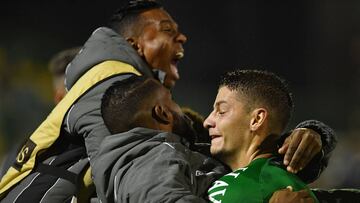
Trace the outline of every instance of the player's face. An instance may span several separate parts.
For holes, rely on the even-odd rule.
[[[182,46],[186,41],[186,36],[179,32],[178,27],[176,23],[168,13],[162,9],[153,9],[148,11],[143,12],[141,15],[145,20],[145,24],[141,34],[138,39],[138,45],[140,49],[141,54],[145,59],[150,66],[155,69],[159,69],[165,72],[166,74],[164,85],[169,88],[173,87],[178,79],[180,78],[177,65],[179,60],[184,56],[184,50]]]
[[[249,135],[248,137],[250,118],[250,114],[245,107],[245,102],[240,100],[239,96],[236,91],[232,91],[226,87],[221,87],[218,92],[214,105],[214,109],[204,122],[204,127],[209,130],[209,134],[211,138],[211,146],[210,151],[212,155],[217,156],[221,160],[227,163],[228,160],[233,160],[237,158],[240,153],[249,142]]]
[[[172,115],[173,119],[172,120],[172,128],[171,132],[172,132],[183,137],[188,139],[189,141],[193,141],[195,138],[195,132],[192,126],[192,122],[191,119],[186,116],[182,111],[178,104],[174,101],[173,102],[172,96],[169,90],[164,87],[162,87],[157,90],[158,92],[154,94],[158,94],[158,100],[162,105],[163,106],[167,108]]]

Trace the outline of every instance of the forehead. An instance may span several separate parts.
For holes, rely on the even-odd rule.
[[[223,86],[225,87],[220,87],[217,94],[216,98],[216,102],[225,101],[230,101],[237,100],[238,95],[236,91],[233,91],[228,88],[229,87]]]
[[[225,86],[219,88],[214,105],[214,109],[215,108],[222,105],[233,106],[245,107],[248,103],[248,100],[243,95],[239,93],[236,90],[232,90]]]
[[[146,21],[151,22],[159,23],[163,22],[167,22],[176,24],[172,17],[164,10],[160,8],[156,8],[158,9],[153,9],[142,12],[141,15]]]

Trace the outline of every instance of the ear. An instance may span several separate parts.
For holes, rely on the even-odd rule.
[[[171,112],[167,109],[169,108],[159,105],[155,105],[152,111],[152,117],[161,124],[166,125],[167,125],[171,124],[173,120],[173,116]]]
[[[262,127],[268,116],[268,111],[266,109],[262,108],[258,108],[254,110],[253,111],[251,114],[250,126],[250,130],[255,131],[260,129],[260,127]]]
[[[138,40],[134,37],[130,37],[126,38],[126,41],[137,51],[140,56],[141,56],[145,55],[143,54],[143,50],[141,46],[140,44],[139,46]]]

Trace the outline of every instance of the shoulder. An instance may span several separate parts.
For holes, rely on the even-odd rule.
[[[271,158],[267,159],[266,163],[262,166],[261,172],[259,176],[259,179],[263,196],[267,199],[269,199],[273,192],[277,191],[278,190],[286,188],[287,186],[291,186],[293,187],[295,191],[307,188],[306,184],[299,179],[296,175],[286,171],[285,169],[277,165],[272,163]]]
[[[262,164],[260,172],[260,180],[262,184],[274,183],[281,184],[287,184],[291,182],[301,182],[301,181],[296,175],[289,172],[285,169],[278,165],[273,163],[271,157],[270,159],[266,159],[266,161]]]

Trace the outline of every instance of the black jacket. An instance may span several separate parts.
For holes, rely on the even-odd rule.
[[[101,144],[99,152],[94,160],[93,169],[94,174],[97,194],[102,203],[111,202],[188,202],[206,202],[207,190],[213,182],[229,171],[217,161],[202,154],[189,149],[189,143],[184,139],[174,134],[143,128],[136,128],[127,132],[106,137]]]

